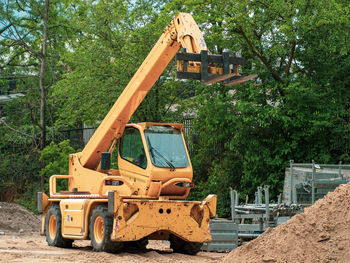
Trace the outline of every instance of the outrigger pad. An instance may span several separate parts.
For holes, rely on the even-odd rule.
[[[245,82],[257,76],[256,74],[248,76],[239,76],[239,66],[245,64],[245,59],[238,57],[235,54],[231,54],[227,52],[223,52],[222,55],[209,55],[207,50],[202,50],[201,53],[187,53],[185,47],[176,54],[178,69],[176,76],[177,78],[182,79],[201,80],[202,83],[207,84],[217,83],[218,82],[223,81],[226,86],[230,86],[236,84]]]

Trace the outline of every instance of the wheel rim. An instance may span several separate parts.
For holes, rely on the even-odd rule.
[[[103,239],[104,233],[104,223],[102,217],[98,216],[95,220],[94,225],[94,236],[97,243],[101,243]]]
[[[57,229],[56,223],[56,219],[55,215],[52,214],[50,217],[49,222],[49,235],[52,240],[55,238]]]

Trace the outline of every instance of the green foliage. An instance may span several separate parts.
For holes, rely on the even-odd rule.
[[[284,175],[284,170],[291,158],[300,162],[309,162],[313,159],[321,163],[350,163],[349,154],[350,146],[347,142],[350,138],[349,121],[349,90],[343,88],[341,92],[332,88],[320,91],[320,87],[312,81],[303,80],[299,82],[292,82],[286,90],[288,94],[283,103],[275,99],[273,93],[260,92],[266,86],[247,85],[236,88],[235,93],[231,96],[224,92],[220,92],[221,86],[197,98],[199,111],[195,126],[200,136],[200,144],[196,146],[192,158],[197,184],[196,197],[202,197],[211,191],[219,194],[219,207],[218,212],[220,216],[228,216],[228,185],[242,192],[242,197],[247,193],[253,199],[256,186],[270,185],[272,197],[276,197],[282,190]]]
[[[240,51],[247,61],[242,73],[247,76],[250,72],[259,74],[259,80],[249,84],[233,86],[229,96],[228,89],[219,85],[213,85],[208,88],[197,87],[194,108],[199,112],[194,126],[200,135],[200,144],[195,147],[192,158],[197,187],[192,196],[196,198],[202,198],[211,191],[219,194],[218,211],[219,216],[228,216],[228,187],[232,186],[244,195],[248,193],[252,199],[257,186],[270,185],[272,198],[282,191],[285,168],[291,158],[299,162],[309,162],[313,159],[321,163],[349,162],[349,122],[350,116],[349,93],[349,55],[350,50],[349,43],[345,39],[350,35],[349,5],[342,1],[256,1],[204,2],[196,1],[172,1],[167,4],[167,10],[191,11],[206,33],[206,41],[211,50],[220,50]]]
[[[119,1],[102,1],[93,6],[83,2],[67,7],[67,11],[72,18],[71,24],[79,31],[84,32],[73,37],[69,40],[69,48],[63,53],[61,62],[65,65],[67,72],[53,87],[53,92],[49,100],[60,110],[57,112],[56,127],[73,127],[84,123],[94,126],[102,120],[126,86],[153,46],[170,20],[159,15],[158,7],[162,5],[162,1],[145,1],[130,3]],[[178,83],[170,86],[169,79],[170,71],[166,70],[163,77],[158,80],[143,102],[133,116],[131,121],[160,121],[172,113],[167,108],[178,101]]]
[[[65,140],[57,144],[52,142],[40,152],[40,156],[39,160],[44,164],[44,167],[40,170],[39,175],[45,178],[45,191],[47,192],[49,188],[49,180],[50,176],[55,175],[68,175],[69,155],[70,153],[74,153],[76,151],[69,145],[69,140]],[[57,183],[57,191],[63,190],[67,190],[67,180],[58,180]]]
[[[31,184],[26,187],[26,191],[22,194],[17,196],[17,197],[15,200],[15,202],[23,206],[34,213],[38,214],[39,213],[37,209],[37,192],[41,191],[40,188],[40,183],[38,182],[34,182],[36,183]]]
[[[29,151],[26,153],[9,153],[11,152],[0,153],[0,160],[1,158],[0,167],[0,192],[6,192],[10,190],[13,194],[13,198],[18,194],[20,195],[26,191],[27,187],[35,183],[38,179],[38,171],[40,168],[40,163],[37,161],[38,155],[36,151]],[[6,199],[6,197],[3,198]]]
[[[37,150],[29,148],[26,152],[22,151],[18,152],[10,152],[14,149],[9,148],[7,151],[2,150],[0,154],[0,201],[12,202],[15,201],[23,205],[33,211],[36,209],[35,201],[36,195],[40,188],[40,179],[38,175],[41,165],[38,159],[38,154]]]

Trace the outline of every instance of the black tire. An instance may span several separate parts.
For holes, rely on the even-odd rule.
[[[203,244],[204,243],[198,242],[189,242],[182,239],[173,235],[170,238],[170,248],[172,248],[174,253],[179,253],[191,255],[196,255],[200,250]]]
[[[183,248],[184,253],[187,254],[191,255],[195,255],[200,251],[202,246],[203,246],[203,243],[199,242],[185,242],[185,244]]]
[[[146,250],[146,248],[148,244],[148,238],[142,238],[142,239],[135,241],[133,241],[123,242],[125,249],[133,251],[141,251]]]
[[[89,227],[91,243],[93,250],[98,252],[102,251],[106,252],[115,253],[119,251],[124,245],[120,242],[111,242],[111,235],[113,228],[113,216],[110,215],[106,206],[100,205],[95,208],[90,219],[90,225]],[[99,234],[94,231],[95,227],[95,223],[101,222],[102,219],[103,230],[99,238]]]
[[[50,207],[46,216],[45,221],[45,230],[46,240],[49,246],[54,246],[59,247],[68,248],[72,247],[72,244],[74,240],[70,239],[63,238],[62,235],[62,220],[61,213],[59,205],[55,204]],[[51,224],[51,229],[50,226],[50,222]],[[51,223],[50,221],[51,218]]]

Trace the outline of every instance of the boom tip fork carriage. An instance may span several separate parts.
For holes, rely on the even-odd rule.
[[[239,66],[244,65],[245,63],[245,59],[237,56],[228,52],[224,52],[220,55],[216,55],[208,54],[208,50],[203,50],[199,53],[187,53],[186,48],[182,48],[176,55],[177,63],[177,68],[176,77],[179,79],[183,79],[200,80],[204,84],[211,84],[221,82],[226,86],[231,86],[248,81],[249,80],[257,77],[257,74],[246,76],[241,76],[239,72]]]

